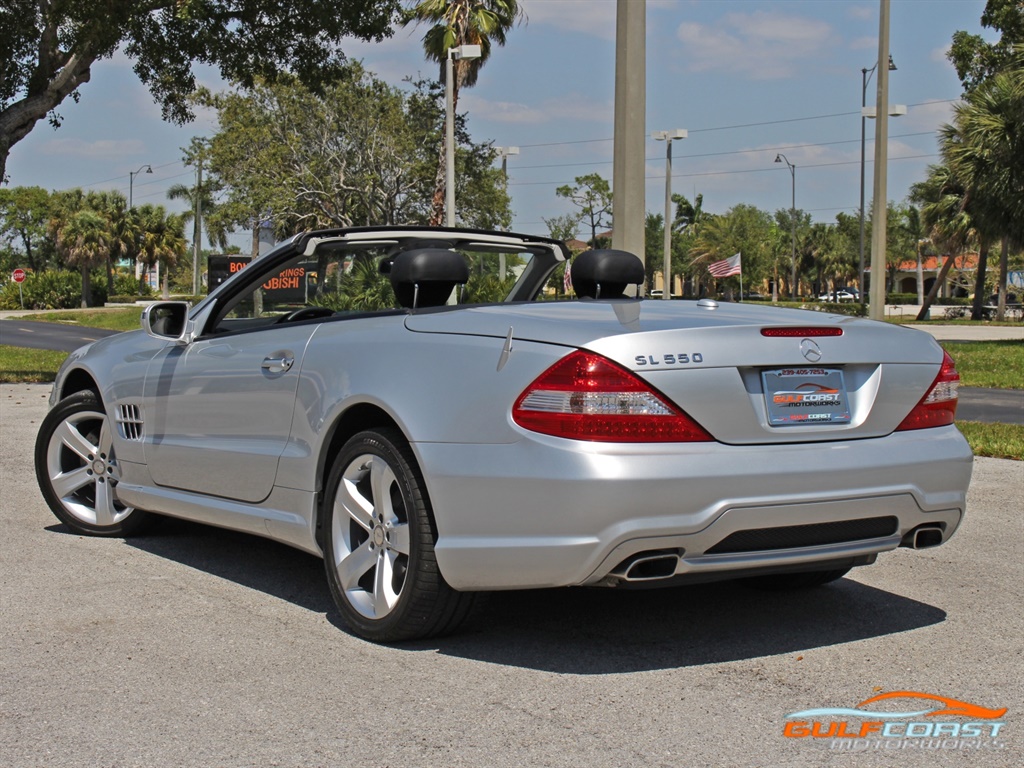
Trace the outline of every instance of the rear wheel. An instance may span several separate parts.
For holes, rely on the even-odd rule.
[[[429,499],[411,450],[398,430],[383,428],[359,433],[350,439],[335,458],[326,488],[324,560],[331,593],[347,625],[359,636],[380,643],[436,636],[454,631],[468,615],[475,596],[453,590],[444,580],[438,568],[434,553],[436,534]]]
[[[77,533],[101,536],[124,536],[137,533],[148,520],[145,512],[125,505],[118,499],[117,487],[120,477],[119,466],[115,455],[109,421],[96,394],[90,391],[76,393],[58,403],[46,416],[37,435],[34,455],[37,480],[44,497],[56,517]]]
[[[742,579],[743,583],[754,588],[771,591],[779,591],[814,588],[838,580],[847,574],[852,568],[840,568],[842,569],[775,574],[770,574]]]

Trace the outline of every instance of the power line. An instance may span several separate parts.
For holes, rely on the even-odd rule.
[[[686,159],[745,154],[761,152],[775,152],[788,149],[822,147],[843,144],[859,143],[860,139],[843,140],[827,142],[781,145],[749,149],[718,152],[676,155],[676,159]],[[600,165],[611,165],[613,161],[588,161],[569,163],[526,165],[516,164],[513,169],[517,170]],[[934,135],[935,131],[923,131],[911,133],[890,135],[889,139],[912,137],[927,135]],[[663,155],[645,158],[645,162],[654,162],[665,159]]]
[[[841,117],[860,116],[861,111],[853,111],[811,116],[764,121],[740,124],[691,129],[688,133],[699,133],[783,124]],[[536,147],[559,146],[613,141],[613,138],[602,138],[570,141],[529,144],[521,144],[520,147]],[[953,103],[959,99],[945,99],[908,104],[907,107],[913,107],[947,103]]]
[[[683,178],[734,175],[739,174],[768,172],[782,170],[778,168],[766,167],[768,168],[741,169],[728,171],[714,171],[695,173],[673,174],[672,179]],[[828,163],[807,164],[799,166],[801,170],[808,169],[860,164],[859,160],[843,161]],[[545,186],[566,184],[571,182],[565,181],[544,181],[542,182],[509,182],[509,186]],[[939,157],[937,153],[910,156],[888,157],[890,161],[917,159]],[[664,179],[664,176],[645,176],[645,179]]]

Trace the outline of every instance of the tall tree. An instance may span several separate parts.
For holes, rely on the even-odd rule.
[[[40,187],[16,187],[9,189],[0,187],[0,240],[5,241],[12,246],[17,245],[24,257],[24,261],[19,265],[26,266],[33,271],[40,271],[45,268],[48,254],[47,225],[49,221],[51,204],[49,192]]]
[[[981,19],[982,26],[1000,32],[999,40],[988,42],[981,36],[962,31],[954,33],[951,46],[947,56],[954,66],[965,90],[970,92],[997,73],[1013,65],[1015,58],[1019,63],[1020,47],[1024,42],[1024,4],[1019,0],[987,0]]]
[[[102,215],[93,210],[87,208],[78,211],[62,222],[57,229],[57,247],[63,254],[68,265],[79,269],[82,277],[82,308],[88,307],[91,303],[91,271],[108,262],[110,253],[109,240],[109,225]]]
[[[556,189],[556,196],[568,199],[578,208],[581,221],[590,229],[591,234],[590,247],[598,247],[598,230],[611,226],[612,220],[612,194],[609,182],[597,173],[575,177],[575,185],[563,185]]]
[[[163,278],[162,295],[164,299],[169,298],[169,275],[171,270],[187,251],[187,243],[184,236],[184,223],[180,215],[168,214],[162,205],[145,205],[137,208],[142,234],[139,258],[149,267],[160,263]]]
[[[509,29],[524,15],[517,0],[420,0],[405,12],[404,21],[406,25],[424,23],[430,25],[422,40],[427,59],[440,65],[440,81],[444,84],[448,49],[468,44],[481,46],[481,57],[474,59],[460,59],[453,62],[454,81],[452,85],[453,100],[456,107],[461,88],[475,86],[481,68],[490,57],[493,43],[504,46]],[[431,225],[440,225],[444,218],[445,190],[445,148],[442,134],[438,155],[438,163],[432,200]]]
[[[148,88],[168,119],[181,123],[193,118],[189,99],[196,89],[193,61],[216,65],[225,79],[250,86],[259,79],[272,77],[290,70],[303,82],[315,88],[335,77],[344,59],[338,47],[349,36],[376,41],[390,35],[400,9],[400,0],[306,0],[297,3],[280,0],[188,0],[108,0],[100,5],[90,0],[5,0],[0,10],[0,177],[2,180],[11,148],[31,132],[38,121],[49,115],[51,124],[58,127],[63,118],[54,111],[67,97],[77,98],[78,89],[90,79],[92,64],[121,50],[134,64],[135,73]]]

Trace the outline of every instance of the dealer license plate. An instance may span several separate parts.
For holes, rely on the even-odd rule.
[[[770,426],[782,426],[847,423],[851,421],[849,402],[841,370],[832,368],[808,367],[796,367],[762,371],[762,381]]]

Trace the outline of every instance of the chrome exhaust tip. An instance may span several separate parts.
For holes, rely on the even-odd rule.
[[[624,581],[631,582],[638,582],[651,581],[670,578],[675,575],[680,560],[680,556],[676,553],[652,553],[646,555],[642,554],[634,557],[626,564],[621,576]]]
[[[941,545],[943,541],[943,530],[941,526],[933,525],[924,525],[916,528],[906,534],[901,542],[901,546],[916,549],[923,549],[935,547]]]

